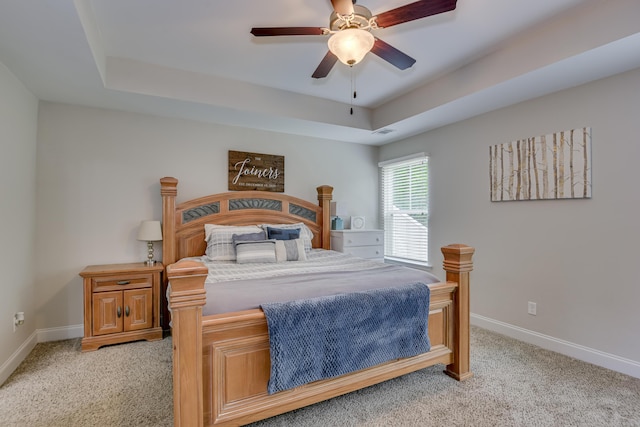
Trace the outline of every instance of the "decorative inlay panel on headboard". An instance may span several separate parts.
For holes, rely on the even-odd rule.
[[[251,209],[263,209],[276,211],[281,212],[282,210],[282,202],[277,200],[264,199],[260,198],[245,198],[243,199],[237,199],[229,200],[229,211]]]
[[[313,210],[291,203],[289,205],[289,213],[309,220],[315,222],[316,222],[316,214]]]
[[[189,222],[200,218],[208,215],[215,214],[220,212],[220,202],[214,202],[214,203],[203,205],[184,211],[182,215],[182,223],[185,224]]]

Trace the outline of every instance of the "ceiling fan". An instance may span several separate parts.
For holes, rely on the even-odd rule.
[[[457,0],[421,0],[379,14],[374,16],[366,7],[355,4],[357,0],[331,0],[334,11],[330,14],[330,23],[329,28],[317,27],[272,27],[252,28],[251,32],[255,37],[276,36],[319,35],[331,35],[328,41],[329,50],[313,74],[313,78],[325,78],[338,60],[347,65],[352,66],[360,62],[369,51],[402,70],[409,68],[414,64],[416,60],[371,34],[372,29],[384,28],[450,11],[455,9]]]

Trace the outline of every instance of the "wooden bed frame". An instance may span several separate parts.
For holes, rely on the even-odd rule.
[[[245,225],[267,223],[305,223],[314,233],[313,247],[330,249],[330,218],[329,209],[333,188],[328,186],[317,187],[319,205],[282,194],[253,191],[225,193],[204,197],[176,205],[178,179],[167,177],[160,180],[163,212],[163,260],[166,270],[164,286],[171,282],[169,301],[172,323],[173,361],[174,425],[185,427],[209,425],[236,426],[267,418],[359,389],[436,364],[446,364],[445,373],[460,381],[472,377],[469,364],[469,277],[474,249],[466,245],[456,244],[443,247],[446,282],[430,285],[431,293],[429,321],[430,352],[413,357],[394,361],[332,379],[319,381],[271,395],[266,393],[270,370],[268,330],[264,313],[258,309],[208,316],[201,315],[206,299],[204,286],[207,270],[202,263],[180,259],[190,256],[199,256],[205,253],[204,223]]]

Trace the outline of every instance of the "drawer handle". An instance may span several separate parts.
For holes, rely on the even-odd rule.
[[[128,317],[130,314],[130,310],[129,306],[126,306],[125,309],[125,315]]]
[[[120,306],[118,306],[117,309],[117,316],[119,319],[122,315],[122,310]]]
[[[122,280],[117,282],[118,285],[126,285],[132,283],[128,280]]]
[[[349,244],[352,243],[352,240],[349,239],[348,242]]]
[[[377,236],[376,241],[377,242],[381,241],[380,240]]]

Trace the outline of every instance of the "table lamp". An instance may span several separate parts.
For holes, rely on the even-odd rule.
[[[137,240],[142,241],[147,241],[148,253],[148,258],[145,262],[147,266],[153,266],[157,262],[153,259],[154,255],[153,241],[162,241],[162,234],[161,225],[160,221],[145,220],[141,222],[138,232]]]

